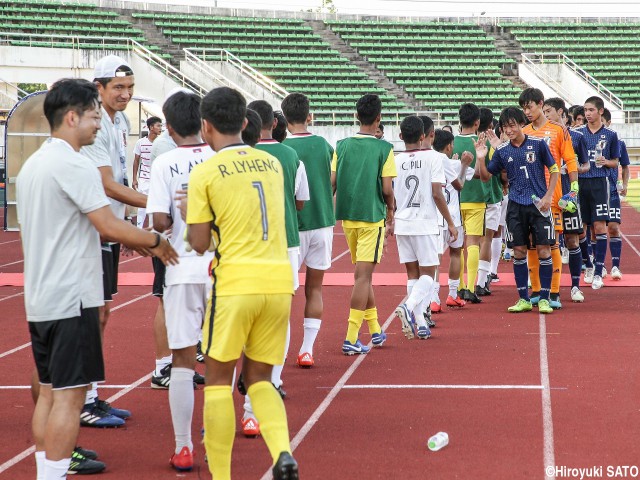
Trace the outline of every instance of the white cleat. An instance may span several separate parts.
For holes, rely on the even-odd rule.
[[[622,279],[622,273],[619,268],[614,266],[611,271],[611,278],[614,280],[618,280]]]
[[[582,291],[577,287],[572,287],[571,292],[571,298],[572,302],[579,303],[585,302],[584,301],[584,295]]]
[[[607,271],[605,267],[603,265],[602,269],[602,273],[601,276],[603,279],[606,278],[607,274]]]
[[[566,264],[565,265],[569,263],[569,251],[567,248],[563,248],[561,253],[562,263],[562,264]]]
[[[601,276],[596,275],[593,277],[593,281],[591,285],[592,287],[592,289],[596,290],[601,288],[605,285]]]
[[[584,275],[584,279],[583,279],[586,284],[592,284],[592,283],[594,279],[594,267],[590,267],[592,268],[586,268]]]

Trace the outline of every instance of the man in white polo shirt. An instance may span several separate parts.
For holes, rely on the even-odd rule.
[[[162,121],[159,117],[153,116],[147,119],[148,135],[141,138],[137,141],[134,147],[133,178],[132,187],[143,194],[148,195],[151,171],[151,153],[154,141],[162,132]],[[139,208],[137,214],[137,224],[138,228],[143,228],[146,218],[146,208]]]
[[[24,255],[25,305],[40,388],[32,423],[36,449],[37,478],[45,480],[66,478],[79,428],[79,418],[88,384],[105,381],[98,308],[104,304],[101,277],[100,236],[123,242],[132,247],[157,255],[167,263],[176,263],[177,255],[171,246],[158,235],[140,230],[114,216],[102,187],[99,173],[86,157],[78,153],[81,147],[93,143],[100,128],[101,114],[96,86],[84,80],[64,79],[54,84],[44,100],[44,113],[52,129],[51,137],[26,161],[17,178],[18,217]]]

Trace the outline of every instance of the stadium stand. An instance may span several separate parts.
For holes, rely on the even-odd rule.
[[[331,21],[326,21],[330,28],[368,60],[422,103],[425,109],[437,111],[456,111],[461,103],[474,102],[498,110],[506,105],[516,103],[520,90],[499,72],[505,64],[513,63],[512,59],[496,49],[491,39],[482,28],[474,24],[438,22],[426,23]]]
[[[640,30],[640,22],[620,23],[574,23],[566,22],[536,22],[524,24],[509,22],[499,22],[499,27],[515,36],[522,46],[525,52],[541,53],[558,52],[564,54],[595,78],[623,101],[625,110],[629,109],[636,110],[640,109],[640,86],[637,81],[640,64],[640,46],[637,41]]]

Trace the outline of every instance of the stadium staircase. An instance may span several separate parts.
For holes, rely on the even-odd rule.
[[[492,38],[496,50],[501,51],[508,57],[512,58],[515,63],[506,64],[501,71],[502,75],[513,83],[517,87],[522,90],[530,86],[519,77],[517,64],[522,63],[522,55],[524,51],[523,47],[514,35],[492,25],[484,25],[483,28],[488,36]]]
[[[173,67],[180,68],[180,61],[184,59],[185,55],[182,49],[174,44],[162,34],[161,29],[155,26],[153,22],[149,19],[137,18],[132,15],[132,11],[128,10],[118,10],[119,16],[122,20],[126,21],[141,32],[147,40],[149,44],[158,47],[162,53],[162,57],[166,59]]]

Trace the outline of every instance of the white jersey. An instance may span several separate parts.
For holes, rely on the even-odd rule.
[[[440,231],[436,206],[432,196],[432,183],[445,185],[445,178],[441,154],[433,150],[413,150],[399,153],[395,158],[398,175],[394,182],[394,195],[396,200],[395,235],[438,235]]]
[[[209,278],[208,266],[213,258],[213,253],[207,252],[201,256],[194,251],[186,252],[183,238],[186,227],[175,199],[177,190],[187,190],[189,179],[189,175],[193,167],[211,158],[215,152],[205,143],[197,145],[181,146],[157,157],[152,164],[150,185],[147,206],[147,213],[167,213],[173,218],[173,224],[170,242],[180,257],[180,264],[167,266],[165,281],[166,285],[207,283]]]
[[[449,158],[444,154],[440,154],[441,156],[445,173],[446,185],[443,186],[443,194],[447,203],[448,209],[452,218],[454,223],[454,227],[458,227],[462,225],[460,209],[459,192],[453,187],[452,182],[457,179],[460,172],[461,166],[460,161],[453,160]],[[441,227],[447,227],[447,223],[442,215],[438,211],[438,222]]]
[[[147,137],[143,137],[136,142],[134,149],[134,154],[139,156],[139,168],[137,176],[138,182],[147,183],[149,182],[151,173],[151,150],[154,143]]]

